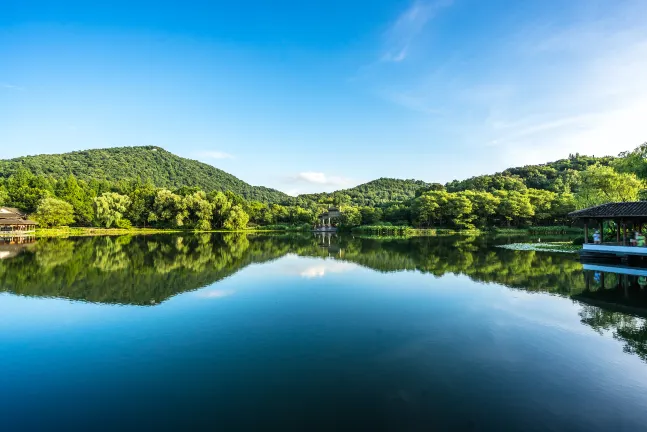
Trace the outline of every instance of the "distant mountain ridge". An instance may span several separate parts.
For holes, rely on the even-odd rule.
[[[350,197],[350,202],[359,206],[373,206],[390,202],[399,201],[405,201],[414,197],[417,191],[421,189],[430,187],[432,184],[419,180],[410,179],[381,178],[347,189],[337,191],[330,193],[316,193],[299,195],[299,199],[310,199],[316,201],[326,197],[333,197],[343,195]]]
[[[253,186],[224,171],[205,163],[181,157],[155,146],[140,146],[138,147],[120,147],[101,149],[95,149],[58,154],[47,154],[21,157],[0,161],[0,177],[9,177],[22,166],[34,174],[62,178],[72,175],[82,180],[108,180],[112,182],[133,179],[151,180],[156,187],[177,188],[184,186],[196,186],[206,191],[219,190],[223,191],[230,190],[249,200],[256,200],[266,202],[282,202],[292,198],[281,191],[261,186]]]

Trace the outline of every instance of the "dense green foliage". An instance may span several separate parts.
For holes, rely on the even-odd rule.
[[[56,227],[69,225],[74,222],[74,210],[72,205],[65,201],[58,199],[49,197],[43,199],[39,204],[37,209],[33,216],[36,221],[42,226],[49,227]]]
[[[500,173],[473,177],[462,181],[455,180],[446,184],[447,191],[454,192],[469,190],[489,191],[500,190],[515,190],[519,191],[526,188],[545,190],[556,192],[577,192],[579,187],[578,173],[586,170],[593,165],[609,166],[616,158],[611,157],[593,157],[577,155],[570,155],[568,159],[563,159],[550,163],[538,165],[529,165],[522,167],[510,168]]]
[[[48,176],[58,180],[72,175],[79,180],[114,183],[142,178],[151,181],[154,186],[173,189],[185,186],[194,186],[206,191],[231,191],[247,199],[268,202],[280,202],[290,198],[285,194],[276,190],[263,187],[254,187],[223,171],[207,164],[177,156],[158,147],[146,146],[142,147],[125,147],[79,151],[63,154],[28,156],[7,160],[0,160],[0,178],[7,178],[18,172],[21,167],[36,175]]]
[[[237,230],[252,226],[290,225],[299,227],[316,225],[320,214],[333,204],[341,210],[341,217],[333,220],[333,224],[343,229],[358,227],[407,226],[425,229],[484,229],[494,227],[530,227],[571,224],[567,213],[577,209],[608,202],[637,200],[645,194],[647,144],[617,157],[598,158],[576,155],[552,163],[507,169],[501,173],[442,184],[382,178],[353,188],[330,193],[301,195],[295,198],[264,188],[255,188],[211,166],[175,156],[157,147],[120,148],[21,158],[0,162],[0,204],[11,205],[33,214],[47,197],[62,200],[72,205],[75,224],[81,226],[178,228],[200,230],[224,229]],[[50,226],[57,221],[42,224]]]

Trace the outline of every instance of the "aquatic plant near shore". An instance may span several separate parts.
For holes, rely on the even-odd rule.
[[[511,250],[524,251],[553,252],[566,253],[576,253],[582,248],[579,245],[575,245],[571,242],[552,242],[548,243],[515,243],[502,245],[498,245],[498,247]]]

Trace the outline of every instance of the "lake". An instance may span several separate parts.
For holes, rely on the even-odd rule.
[[[505,430],[634,431],[647,429],[647,323],[646,278],[586,270],[573,254],[504,250],[495,246],[515,239],[478,237],[452,237],[393,239],[361,239],[350,236],[200,234],[155,236],[40,239],[36,243],[8,248],[0,264],[0,431],[178,430],[273,431],[349,430],[356,431]]]

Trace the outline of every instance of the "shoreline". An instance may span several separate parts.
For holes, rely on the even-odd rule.
[[[358,227],[348,230],[325,231],[298,229],[282,229],[258,227],[239,230],[226,230],[222,229],[208,230],[198,230],[174,228],[170,229],[150,228],[132,228],[128,229],[118,228],[80,227],[52,228],[37,228],[31,236],[43,238],[52,237],[87,236],[176,234],[183,233],[292,233],[324,233],[328,234],[345,233],[357,236],[378,237],[413,237],[459,235],[493,235],[497,236],[534,235],[543,234],[547,236],[556,236],[571,235],[575,233],[550,233],[550,227],[544,227],[545,233],[538,233],[536,228],[514,229],[506,229],[492,228],[481,230],[477,229],[465,230],[457,230],[441,228],[423,228],[375,226],[371,227]]]

